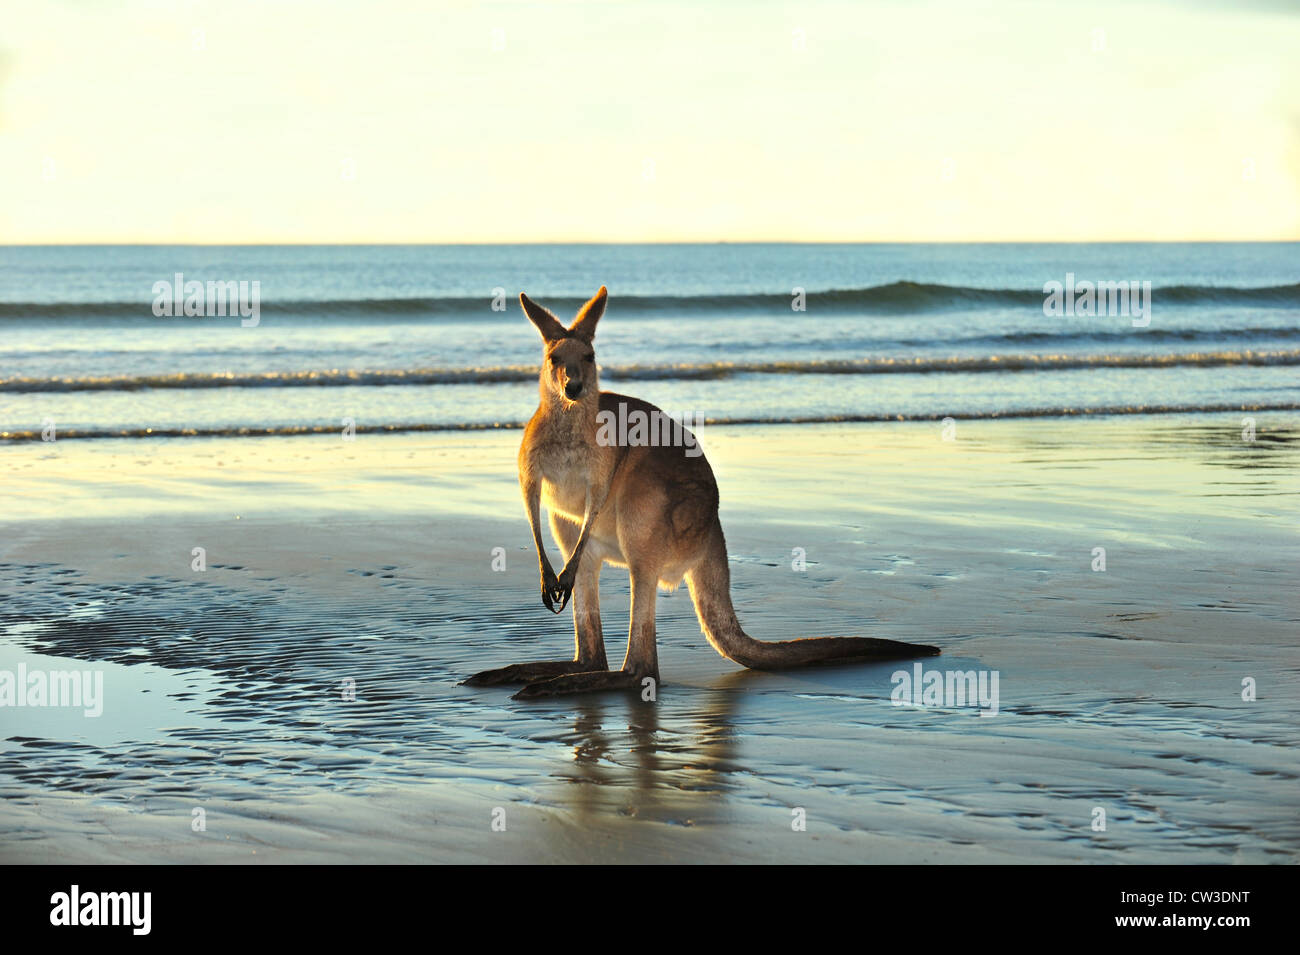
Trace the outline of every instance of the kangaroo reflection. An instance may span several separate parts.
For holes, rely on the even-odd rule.
[[[740,768],[739,742],[733,719],[742,684],[762,675],[743,670],[724,676],[702,691],[676,686],[673,698],[650,702],[634,698],[576,698],[573,734],[565,739],[572,758],[554,775],[569,783],[559,798],[581,826],[602,827],[617,817],[645,819],[679,825],[721,823],[729,816],[725,795],[737,787],[733,777]]]

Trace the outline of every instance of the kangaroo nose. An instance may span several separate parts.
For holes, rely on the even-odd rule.
[[[582,386],[581,382],[575,382],[571,381],[565,384],[565,393],[569,399],[576,399],[580,394],[582,390]]]

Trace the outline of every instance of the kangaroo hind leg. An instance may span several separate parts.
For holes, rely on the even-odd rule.
[[[462,685],[481,686],[512,684],[528,684],[570,674],[608,670],[599,611],[599,578],[602,560],[597,549],[590,545],[582,556],[575,583],[573,609],[575,632],[575,653],[573,659],[528,662],[480,672],[468,678]],[[571,523],[553,516],[551,522],[553,533],[567,559],[572,553],[578,539],[579,529]]]
[[[617,671],[584,672],[554,677],[525,687],[515,695],[516,700],[610,690],[644,689],[647,677],[657,684],[659,679],[655,622],[655,604],[657,596],[657,574],[632,568],[631,573],[632,607],[628,649],[622,669]]]

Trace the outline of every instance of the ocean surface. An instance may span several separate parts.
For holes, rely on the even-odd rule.
[[[632,392],[670,411],[721,423],[962,418],[1152,412],[1182,413],[1300,409],[1300,243],[1190,244],[633,245],[473,246],[4,247],[0,252],[0,440],[33,440],[52,422],[59,438],[329,432],[355,421],[356,430],[436,430],[520,425],[534,409],[540,342],[515,301],[523,290],[567,319],[603,283],[612,295],[596,344],[604,388]],[[239,316],[155,316],[155,285],[179,274],[187,281],[259,283],[258,322],[246,328]],[[1151,283],[1148,314],[1044,314],[1044,285],[1071,281]]]

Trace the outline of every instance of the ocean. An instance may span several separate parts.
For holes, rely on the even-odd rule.
[[[612,296],[596,342],[604,388],[637,394],[670,412],[730,424],[1300,409],[1300,243],[1093,244],[811,244],[428,246],[141,246],[3,247],[0,258],[0,441],[36,440],[52,425],[58,438],[325,433],[352,425],[358,432],[518,427],[535,408],[540,341],[515,301],[522,290],[566,319],[603,283]],[[256,325],[238,316],[156,316],[155,283],[173,283],[178,273],[187,281],[259,283]],[[1122,282],[1150,290],[1143,314],[1122,314],[1044,313],[1047,283]]]

